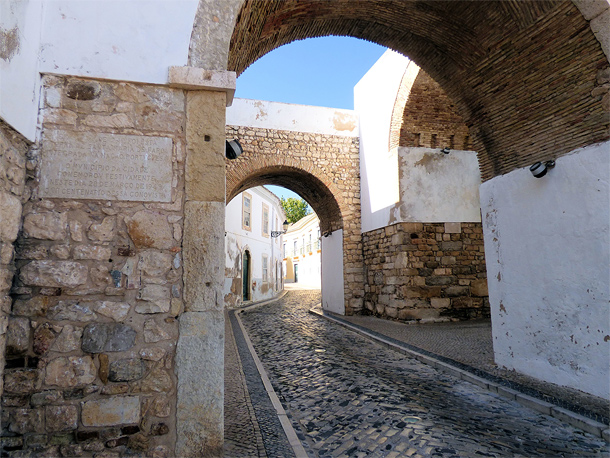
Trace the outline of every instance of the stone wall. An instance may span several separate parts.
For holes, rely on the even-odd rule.
[[[11,300],[9,294],[14,274],[14,248],[13,243],[17,238],[21,223],[22,203],[27,197],[25,186],[27,143],[14,131],[0,121],[0,395],[2,391],[2,375],[5,363],[4,357],[5,353],[6,333],[9,315],[11,310]]]
[[[40,155],[32,155],[31,179],[25,192],[32,194],[23,207],[23,230],[16,241],[16,278],[12,290],[13,302],[8,329],[2,417],[3,451],[32,450],[39,456],[120,456],[134,451],[149,456],[171,456],[176,439],[176,381],[174,359],[178,330],[177,316],[182,311],[182,247],[185,143],[185,91],[161,87],[44,76],[43,139]],[[52,132],[57,132],[77,145],[85,133],[116,134],[117,138],[147,137],[166,138],[170,145],[169,195],[167,203],[133,201],[117,191],[118,200],[81,200],[42,197],[41,168],[49,147]],[[100,188],[109,174],[68,176],[64,193],[91,184]],[[127,173],[130,159],[109,163]],[[125,185],[138,184],[138,177],[128,177]],[[86,185],[77,180],[99,180]],[[76,158],[74,151],[64,152]]]
[[[306,200],[319,217],[322,234],[343,228],[343,253],[345,313],[352,314],[362,310],[363,286],[363,272],[360,211],[359,142],[357,137],[307,133],[249,127],[227,126],[227,138],[238,138],[244,150],[243,154],[235,160],[227,161],[227,200],[249,187],[266,184],[274,184],[286,187],[296,192]]]
[[[488,299],[482,228],[481,223],[400,223],[363,234],[363,245],[366,274],[365,293],[365,312],[388,318],[403,320],[434,321],[463,320],[490,316]]]

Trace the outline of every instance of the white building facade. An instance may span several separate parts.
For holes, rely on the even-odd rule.
[[[275,297],[283,290],[281,237],[271,237],[271,231],[280,231],[285,218],[280,201],[276,196],[264,187],[255,187],[241,193],[227,204],[225,222],[225,265],[224,302],[226,307],[235,307],[248,302],[254,302]]]
[[[319,219],[315,213],[311,213],[290,226],[283,238],[284,268],[284,280],[288,283],[298,283],[305,286],[321,288],[321,248]]]

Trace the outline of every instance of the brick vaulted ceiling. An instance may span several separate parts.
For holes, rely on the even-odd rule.
[[[228,69],[240,73],[269,51],[295,40],[332,35],[350,36],[375,42],[407,55],[438,82],[454,103],[470,130],[473,147],[478,151],[483,179],[488,179],[528,165],[535,161],[558,157],[579,147],[609,139],[609,113],[603,109],[601,91],[596,91],[598,74],[610,65],[587,22],[571,1],[540,0],[462,1],[362,0],[246,0],[239,14],[231,41]]]

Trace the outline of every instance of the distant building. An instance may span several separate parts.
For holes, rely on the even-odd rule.
[[[245,302],[265,300],[276,296],[283,288],[281,237],[271,237],[271,231],[280,231],[285,218],[279,198],[264,187],[255,187],[239,194],[227,204],[225,220],[225,267],[224,302],[226,307],[235,307]]]
[[[283,238],[283,242],[285,282],[291,283],[294,282],[309,286],[321,287],[321,255],[320,230],[319,219],[315,213],[311,213],[297,222],[289,226],[287,232]]]

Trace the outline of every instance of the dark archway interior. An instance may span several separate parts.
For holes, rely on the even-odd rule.
[[[276,185],[284,187],[296,193],[306,201],[317,215],[320,221],[320,228],[322,233],[335,231],[343,228],[341,212],[338,203],[330,190],[317,178],[303,170],[281,166],[272,166],[260,169],[240,182],[227,197],[227,202],[240,193],[252,187],[264,185]]]
[[[609,139],[610,118],[603,108],[600,96],[592,95],[598,71],[608,67],[608,61],[587,22],[572,2],[563,0],[479,1],[335,0],[331,2],[316,0],[292,0],[278,1],[246,0],[238,16],[231,42],[228,69],[241,73],[254,61],[275,48],[295,40],[332,35],[350,36],[376,42],[410,57],[440,85],[454,103],[470,131],[473,148],[478,152],[483,180],[487,180],[541,160],[558,157],[580,147]]]

